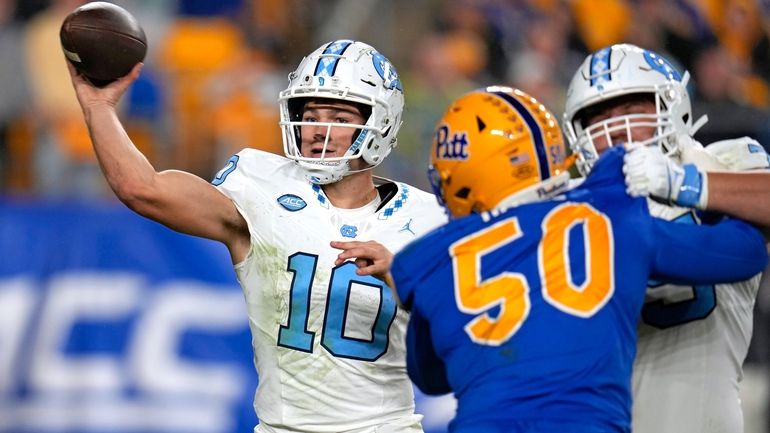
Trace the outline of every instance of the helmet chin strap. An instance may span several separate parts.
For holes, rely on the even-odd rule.
[[[351,174],[367,170],[373,167],[360,170],[351,170],[350,165],[351,161],[362,158],[362,152],[360,146],[356,146],[355,140],[342,156],[342,158],[351,157],[349,159],[334,161],[303,161],[299,163],[305,172],[306,179],[312,183],[322,185],[334,183],[339,181]],[[328,124],[323,149],[324,149],[323,156],[325,154],[330,138],[333,125]],[[359,156],[353,157],[357,151]]]
[[[369,167],[357,170],[350,170],[343,176],[347,176],[353,174],[365,172],[373,169],[375,167],[373,166],[369,166]]]
[[[305,171],[305,176],[309,182],[316,184],[323,185],[337,182],[352,174],[368,171],[375,167],[371,166],[357,170],[352,170],[349,163],[354,160],[347,160],[334,163],[321,163],[305,162],[301,165]],[[323,178],[319,177],[320,174],[326,175]],[[347,169],[343,168],[342,165],[347,166]]]
[[[324,185],[336,182],[340,180],[346,175],[349,170],[348,161],[331,162],[320,162],[322,161],[313,162],[303,161],[298,163],[303,170],[305,177],[309,182],[320,185]]]
[[[305,177],[312,183],[323,185],[337,182],[352,174],[368,171],[376,167],[372,165],[361,169],[354,170],[350,168],[350,163],[357,159],[361,159],[361,155],[360,157],[348,160],[333,162],[323,162],[319,161],[315,162],[304,161],[299,164],[305,172]]]

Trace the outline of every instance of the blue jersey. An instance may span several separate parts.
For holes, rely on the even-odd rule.
[[[584,184],[558,199],[519,206],[502,212],[473,215],[453,221],[411,244],[394,258],[392,273],[400,300],[412,313],[407,340],[409,377],[427,394],[454,392],[458,400],[457,414],[450,427],[452,431],[521,431],[630,432],[631,369],[635,353],[636,329],[649,278],[695,284],[741,280],[758,273],[768,261],[763,236],[749,225],[732,219],[710,227],[677,225],[650,217],[645,199],[627,196],[621,172],[623,150],[618,146],[601,158]]]

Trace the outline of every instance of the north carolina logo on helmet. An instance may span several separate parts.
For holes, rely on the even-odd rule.
[[[383,80],[384,87],[389,90],[396,89],[403,92],[403,88],[395,68],[387,58],[377,51],[372,51],[372,61],[375,69]]]
[[[470,157],[467,148],[469,143],[467,132],[456,132],[451,134],[451,139],[448,125],[441,125],[436,131],[436,140],[435,153],[434,157],[437,159],[456,160],[466,160]]]

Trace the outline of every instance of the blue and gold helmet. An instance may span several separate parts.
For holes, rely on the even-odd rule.
[[[431,148],[430,182],[439,200],[447,209],[452,217],[461,217],[473,212],[485,212],[499,207],[544,199],[565,188],[569,177],[566,150],[558,122],[552,113],[534,98],[515,88],[493,86],[471,92],[454,101],[437,124]]]

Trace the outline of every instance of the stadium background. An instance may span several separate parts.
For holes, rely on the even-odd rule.
[[[97,168],[58,45],[58,29],[65,14],[83,2],[71,0],[0,0],[0,432],[181,432],[224,433],[249,431],[255,420],[250,404],[255,385],[245,308],[224,248],[215,243],[179,235],[127,211],[109,192]],[[239,149],[250,146],[281,153],[276,95],[302,56],[331,38],[356,38],[374,45],[397,65],[405,87],[407,103],[399,145],[377,173],[426,188],[425,169],[433,125],[449,101],[469,89],[501,82],[525,89],[560,115],[569,78],[587,52],[623,40],[662,52],[693,74],[694,115],[709,114],[710,121],[697,136],[703,143],[746,134],[770,144],[770,0],[218,0],[114,0],[132,12],[146,29],[150,47],[145,69],[121,106],[122,117],[133,139],[158,169],[181,168],[208,179]],[[770,282],[764,281],[757,304],[754,338],[742,386],[748,433],[770,433],[768,390],[770,379]],[[452,400],[418,397],[418,407],[426,416],[426,433],[439,433],[452,414]]]

